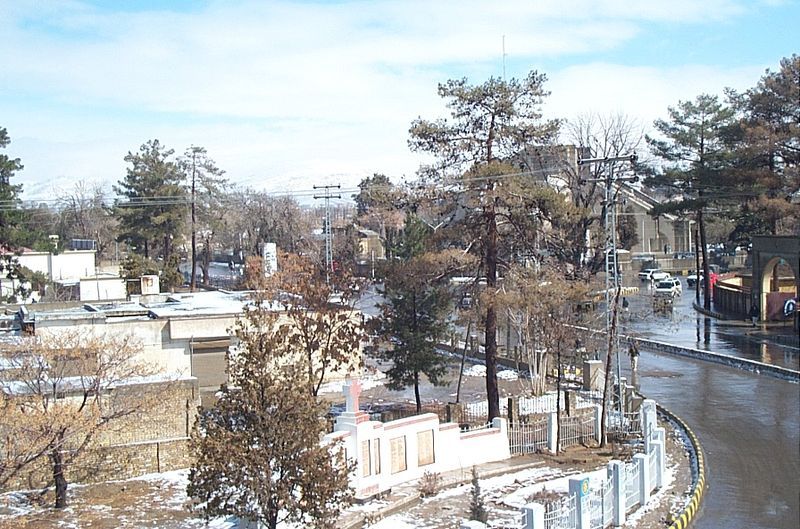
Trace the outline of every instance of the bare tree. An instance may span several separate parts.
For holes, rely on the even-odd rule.
[[[67,506],[67,469],[88,451],[96,447],[100,437],[126,418],[153,408],[162,400],[170,384],[163,385],[160,391],[153,391],[152,384],[146,391],[141,384],[155,373],[155,369],[137,360],[140,347],[132,338],[119,336],[102,338],[74,332],[42,339],[31,338],[10,346],[4,346],[0,355],[0,388],[2,395],[0,430],[0,446],[2,453],[0,464],[0,485],[7,483],[41,460],[49,460],[52,481],[55,486],[55,508]]]

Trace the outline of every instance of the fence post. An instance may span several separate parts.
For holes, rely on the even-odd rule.
[[[595,440],[599,445],[602,441],[602,406],[594,404],[594,422]]]
[[[655,476],[653,476],[655,483],[655,488],[661,489],[663,487],[664,467],[665,454],[664,453],[664,443],[660,440],[653,440],[650,444],[651,450],[655,452],[656,458],[656,471]]]
[[[556,443],[559,425],[558,424],[557,413],[552,412],[548,414],[548,448],[552,454],[557,453],[557,447]]]
[[[590,513],[588,507],[587,497],[589,493],[589,478],[582,479],[569,479],[569,496],[575,496],[576,502],[576,522],[575,529],[590,529]]]
[[[649,455],[640,453],[634,455],[633,459],[639,474],[639,493],[640,505],[644,506],[649,499],[650,493],[650,482],[651,478],[649,470]]]
[[[613,492],[613,517],[612,522],[614,526],[619,527],[625,523],[626,515],[625,499],[626,487],[626,475],[623,461],[609,461],[608,468],[608,476],[610,479]]]
[[[640,409],[640,419],[642,426],[642,432],[644,440],[644,447],[645,453],[649,453],[649,444],[652,439],[653,432],[657,425],[655,401],[651,399],[645,399]]]
[[[522,508],[522,510],[525,515],[525,524],[523,529],[545,529],[545,524],[544,520],[545,514],[545,506],[537,503],[530,503]]]

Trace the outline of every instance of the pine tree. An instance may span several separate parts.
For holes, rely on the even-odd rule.
[[[524,230],[507,229],[503,226],[508,219],[506,213],[514,209],[514,204],[522,206],[516,196],[509,194],[511,181],[500,177],[514,172],[506,163],[530,146],[545,143],[553,138],[558,129],[558,122],[542,120],[540,105],[548,93],[542,88],[547,77],[534,71],[523,80],[491,78],[482,85],[470,86],[466,79],[448,81],[439,85],[438,94],[446,100],[452,119],[424,120],[420,118],[411,124],[409,144],[412,150],[434,154],[436,162],[422,170],[422,175],[440,181],[446,178],[463,179],[464,200],[474,202],[451,215],[450,222],[460,222],[460,237],[471,237],[464,246],[480,252],[482,265],[480,274],[485,280],[483,323],[484,331],[487,399],[490,419],[500,415],[497,375],[497,307],[493,300],[497,287],[498,269],[503,249],[504,235],[511,234],[515,242],[524,239]]]
[[[174,151],[165,147],[156,139],[149,141],[142,145],[137,153],[128,153],[123,160],[132,165],[127,170],[126,177],[114,187],[114,192],[127,199],[116,204],[115,213],[120,223],[120,233],[118,240],[123,241],[137,248],[137,252],[149,259],[154,244],[160,245],[160,255],[166,262],[171,254],[174,238],[179,236],[186,214],[186,192],[182,184],[183,174],[179,166],[172,158]]]
[[[447,286],[449,271],[460,264],[454,253],[426,253],[426,244],[430,229],[414,215],[408,215],[405,228],[394,251],[397,259],[390,262],[384,284],[383,294],[387,302],[381,305],[382,317],[379,321],[377,332],[387,347],[379,356],[394,363],[387,373],[389,381],[387,385],[390,389],[401,390],[409,386],[414,388],[417,412],[421,412],[420,376],[424,374],[432,385],[445,384],[443,378],[447,370],[447,359],[437,352],[436,347],[446,336],[449,326],[447,321],[450,311],[451,301]]]
[[[706,215],[710,205],[718,202],[725,187],[731,184],[729,169],[730,154],[728,142],[734,115],[733,110],[722,105],[716,96],[700,95],[693,101],[680,101],[676,108],[669,107],[669,121],[657,119],[653,124],[661,136],[656,138],[648,136],[646,140],[655,156],[667,163],[663,171],[645,180],[646,185],[665,189],[681,199],[662,203],[652,209],[651,214],[656,215],[666,213],[693,214],[697,220],[705,277],[709,277],[706,237]],[[704,308],[710,310],[710,289],[704,289]]]
[[[478,477],[477,469],[474,465],[472,468],[472,473],[470,503],[470,520],[474,520],[486,523],[488,519],[488,514],[486,511]]]

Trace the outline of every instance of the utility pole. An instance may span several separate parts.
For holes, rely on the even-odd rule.
[[[333,240],[331,224],[330,203],[330,198],[341,198],[341,193],[332,194],[331,189],[340,189],[341,185],[335,185],[313,186],[313,189],[323,189],[325,194],[319,195],[314,194],[313,199],[325,199],[325,223],[324,227],[325,245],[326,283],[330,285],[330,275],[332,271],[333,261]]]
[[[616,198],[619,183],[638,181],[637,177],[621,177],[614,174],[615,162],[627,161],[633,164],[637,158],[635,154],[630,155],[596,158],[578,159],[578,165],[599,164],[606,165],[610,168],[605,178],[583,179],[582,182],[600,182],[605,184],[605,215],[604,219],[606,236],[605,253],[605,272],[606,330],[608,338],[606,365],[606,381],[608,381],[612,355],[616,354],[617,366],[618,409],[621,421],[623,410],[623,399],[621,383],[621,365],[619,351],[619,340],[617,331],[618,317],[618,305],[621,288],[617,257]]]

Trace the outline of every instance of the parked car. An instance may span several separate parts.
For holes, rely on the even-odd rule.
[[[693,273],[687,276],[686,279],[687,287],[692,288],[696,288],[697,284],[699,278],[701,286],[703,282],[702,279],[703,275],[702,272],[698,273]]]
[[[656,284],[655,293],[658,295],[665,295],[674,296],[682,294],[682,287],[680,281],[676,278],[669,277],[661,280]]]
[[[653,280],[658,281],[670,277],[669,273],[663,271],[657,268],[646,268],[641,270],[638,274],[639,279],[644,280]]]

